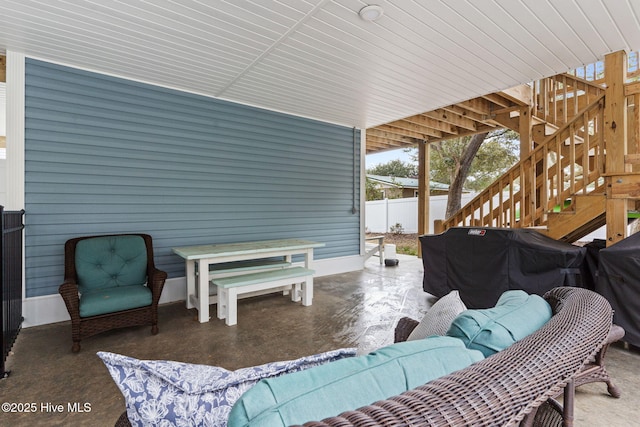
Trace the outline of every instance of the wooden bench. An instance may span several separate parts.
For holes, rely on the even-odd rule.
[[[257,259],[259,260],[236,261],[211,265],[209,269],[209,277],[211,281],[217,276],[225,274],[239,273],[256,270],[269,269],[274,269],[290,267],[292,262],[281,259]]]
[[[291,299],[295,302],[302,300],[302,305],[307,306],[312,305],[313,291],[313,276],[316,271],[302,267],[292,267],[225,277],[215,278],[211,281],[217,288],[218,301],[217,308],[217,318],[225,319],[225,323],[229,326],[237,324],[237,300],[239,295],[269,290],[274,291],[280,289],[286,290],[293,285],[291,292]]]

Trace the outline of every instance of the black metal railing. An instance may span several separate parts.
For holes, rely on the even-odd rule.
[[[0,378],[6,378],[9,373],[5,368],[6,359],[20,330],[23,321],[22,310],[22,231],[24,227],[22,220],[25,211],[6,211],[0,205],[0,228],[2,232],[0,250],[0,275],[2,295],[0,310],[0,316],[2,320],[2,355],[0,367]]]

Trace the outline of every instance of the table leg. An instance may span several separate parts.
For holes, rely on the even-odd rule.
[[[227,290],[221,287],[217,287],[217,315],[218,319],[225,319],[227,315],[227,309],[228,301]]]
[[[209,263],[198,261],[198,269],[199,273],[198,278],[198,319],[200,323],[204,323],[210,321],[209,310]]]
[[[286,289],[282,292],[284,297],[285,295],[291,294],[292,301],[296,301],[294,299],[296,294],[295,290],[296,291],[294,286],[291,286],[293,287],[289,290]],[[292,255],[287,255],[285,256],[284,257],[284,261],[290,263],[291,265],[292,261]]]
[[[192,297],[196,296],[195,271],[195,262],[192,260],[185,260],[186,285],[187,286],[186,293],[186,308],[189,309],[194,308]]]
[[[302,305],[304,306],[308,306],[312,305],[313,293],[313,277],[309,277],[302,285]]]
[[[292,285],[291,294],[291,301],[294,302],[299,302],[301,298],[301,285],[300,283],[296,283]]]
[[[302,285],[302,306],[308,306],[312,305],[313,293],[313,276],[308,277]],[[312,269],[313,255],[313,248],[308,248],[305,253],[305,268]]]
[[[227,306],[226,309],[226,317],[225,322],[227,326],[232,326],[237,324],[237,301],[238,293],[236,288],[227,288],[226,299]]]

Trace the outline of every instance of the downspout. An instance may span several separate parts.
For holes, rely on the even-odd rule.
[[[355,215],[358,211],[357,206],[356,194],[357,172],[357,154],[356,131],[356,127],[352,127],[352,132],[353,157],[353,164],[352,187],[352,206],[351,213]]]

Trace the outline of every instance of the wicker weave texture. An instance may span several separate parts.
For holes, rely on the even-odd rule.
[[[504,350],[467,368],[430,382],[422,386],[386,400],[318,422],[307,422],[304,427],[351,426],[365,427],[384,426],[517,426],[529,413],[538,412],[535,418],[544,417],[557,420],[557,415],[549,414],[549,404],[537,411],[547,400],[559,394],[568,380],[574,377],[605,343],[612,324],[612,310],[607,301],[599,295],[584,288],[554,288],[544,296],[554,310],[553,318],[538,331]],[[401,321],[399,328],[410,328],[411,321]],[[396,330],[396,340],[409,333]]]
[[[68,240],[65,244],[65,276],[63,284],[59,287],[59,291],[64,301],[71,318],[72,328],[72,351],[76,352],[80,351],[80,341],[85,338],[113,329],[132,326],[152,325],[152,334],[158,333],[158,305],[164,284],[167,277],[167,273],[156,268],[154,262],[152,238],[149,234],[133,234],[144,238],[147,254],[147,284],[152,292],[152,305],[118,312],[83,318],[80,317],[79,308],[79,298],[77,280],[77,275],[75,267],[75,255],[76,247],[79,241],[96,237],[106,237],[104,236],[85,236]]]

